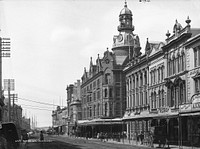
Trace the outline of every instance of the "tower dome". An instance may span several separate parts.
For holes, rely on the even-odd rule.
[[[120,12],[119,18],[120,24],[118,27],[118,31],[121,31],[119,32],[127,30],[132,31],[134,30],[134,26],[132,24],[132,13],[130,9],[128,9],[126,0],[125,3],[124,7]]]
[[[132,17],[132,13],[131,10],[127,8],[127,3],[126,1],[124,7],[120,12],[120,16],[123,15],[131,15]]]

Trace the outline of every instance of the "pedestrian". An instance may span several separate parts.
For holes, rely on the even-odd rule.
[[[43,131],[40,131],[40,141],[43,141],[44,139]]]
[[[43,149],[43,144],[44,138],[43,131],[40,131],[40,145]]]
[[[1,127],[0,132],[0,149],[7,149],[7,142],[6,138],[5,138],[3,133],[3,129]]]

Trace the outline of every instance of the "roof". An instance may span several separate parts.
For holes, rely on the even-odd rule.
[[[132,14],[131,10],[127,8],[127,3],[125,2],[124,8],[120,11],[120,15],[132,15]]]

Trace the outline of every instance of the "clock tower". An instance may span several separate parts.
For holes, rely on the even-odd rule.
[[[127,2],[125,2],[124,8],[120,11],[119,18],[119,24],[118,28],[119,34],[114,36],[113,39],[113,45],[112,49],[116,57],[116,60],[117,64],[121,65],[125,65],[128,61],[140,55],[140,48],[141,50],[139,38],[136,34],[133,34],[134,28],[134,27],[132,24],[132,13],[130,9],[128,9],[127,4]]]

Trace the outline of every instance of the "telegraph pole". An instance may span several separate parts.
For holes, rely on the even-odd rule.
[[[0,36],[0,127],[2,127],[1,124],[3,120],[3,113],[4,99],[2,87],[2,57],[10,57],[10,38],[1,38]]]
[[[10,123],[11,119],[11,96],[10,92],[13,91],[14,91],[14,79],[4,79],[4,90],[7,90],[8,92],[8,120]]]
[[[12,109],[12,116],[13,114],[12,120],[13,122],[17,120],[14,120],[17,119],[17,114],[16,117],[15,119],[15,100],[16,102],[18,97],[17,98],[17,94],[11,94],[12,98],[12,106],[13,104]],[[17,110],[17,109],[16,108],[16,110]]]

